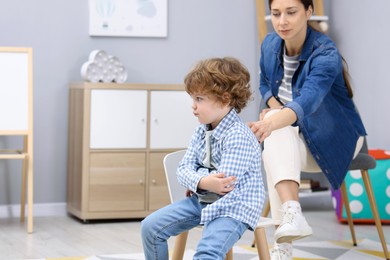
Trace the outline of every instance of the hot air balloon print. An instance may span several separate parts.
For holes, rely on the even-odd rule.
[[[108,20],[115,12],[116,7],[114,2],[111,0],[96,0],[95,6],[96,12],[102,19],[102,28],[107,29],[109,26]]]

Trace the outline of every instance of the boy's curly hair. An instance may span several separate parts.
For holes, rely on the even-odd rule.
[[[211,97],[223,104],[228,104],[232,107],[239,113],[247,104],[252,95],[251,88],[249,83],[250,79],[250,75],[246,67],[237,59],[230,57],[226,57],[222,58],[213,58],[202,60],[196,64],[194,68],[188,73],[184,80],[186,92],[191,95],[195,95],[199,94],[213,96]]]

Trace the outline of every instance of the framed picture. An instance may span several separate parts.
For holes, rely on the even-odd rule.
[[[141,37],[167,37],[167,0],[89,0],[89,36],[96,36]]]

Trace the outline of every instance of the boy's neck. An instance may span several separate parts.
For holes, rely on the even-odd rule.
[[[224,118],[225,117],[230,113],[233,108],[231,106],[230,108],[227,112],[227,113],[222,116],[219,121],[214,124],[208,124],[206,127],[207,130],[214,130],[216,127],[217,129],[217,127]]]

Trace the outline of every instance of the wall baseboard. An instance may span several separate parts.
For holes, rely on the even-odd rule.
[[[66,203],[41,203],[39,204],[34,204],[33,207],[33,216],[35,217],[52,216],[67,216]],[[20,216],[20,204],[15,204],[11,205],[0,205],[0,218],[19,218]],[[27,215],[27,206],[25,211]]]
[[[57,216],[66,216],[68,215],[66,207],[66,203],[35,203],[33,207],[33,217]],[[316,197],[314,205],[313,198],[306,198],[302,199],[301,203],[303,208],[306,210],[314,210],[318,208],[322,210],[327,209],[333,209],[333,204],[332,206],[331,201],[327,196],[325,199]],[[11,205],[0,205],[0,218],[20,218],[20,204],[13,204]],[[27,213],[27,206],[26,208],[26,215]]]

